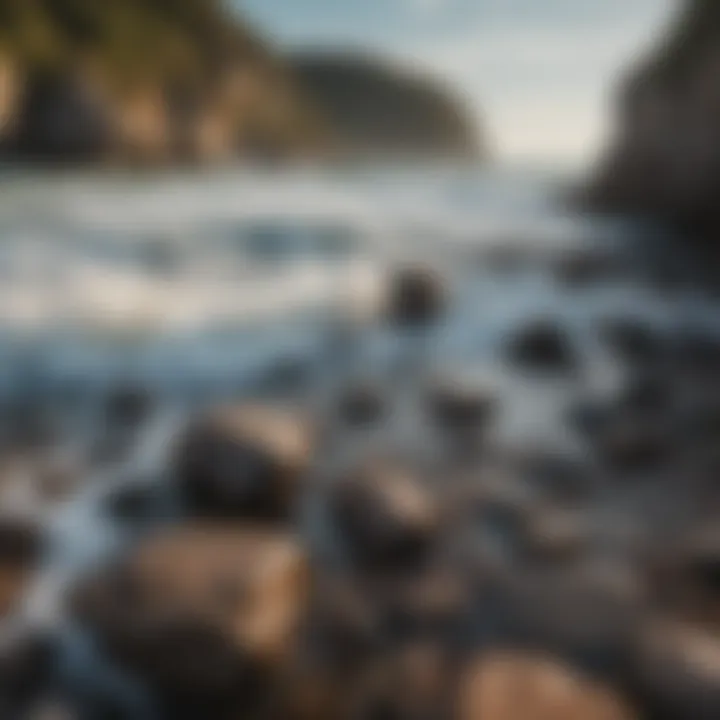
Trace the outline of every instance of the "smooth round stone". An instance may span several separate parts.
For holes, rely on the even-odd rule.
[[[181,437],[175,457],[175,470],[181,495],[189,512],[198,515],[273,520],[286,518],[293,513],[301,487],[302,477],[312,461],[314,431],[307,419],[291,412],[260,405],[237,405],[218,408],[195,420]]]
[[[407,267],[397,270],[390,279],[385,313],[388,320],[392,325],[399,327],[419,327],[430,324],[438,320],[445,310],[447,304],[446,289],[440,277],[432,269],[421,267]]]
[[[560,373],[565,373],[573,371],[578,367],[579,360],[572,342],[568,334],[562,326],[551,320],[536,320],[521,329],[517,334],[510,338],[506,348],[506,357],[511,364],[527,370],[543,372]]]

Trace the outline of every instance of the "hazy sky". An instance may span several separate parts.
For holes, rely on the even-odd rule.
[[[609,99],[619,73],[665,27],[678,0],[234,0],[265,34],[287,46],[329,46],[372,48],[399,57],[448,78],[486,126],[490,141],[504,157],[513,159],[536,158],[582,159],[597,151],[608,125]]]

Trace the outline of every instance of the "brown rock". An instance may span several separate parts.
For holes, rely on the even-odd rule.
[[[369,568],[385,568],[410,569],[425,559],[438,529],[439,519],[438,508],[430,494],[410,472],[386,463],[367,466],[345,480],[334,490],[330,501],[335,523],[353,560]]]
[[[33,521],[23,518],[7,517],[0,519],[0,619],[12,611],[19,601],[27,584],[35,572],[42,550],[42,542],[41,531]]]
[[[458,720],[630,720],[635,716],[621,699],[610,689],[583,677],[571,668],[549,658],[519,653],[508,652],[490,655],[471,665],[461,680]]]
[[[191,525],[164,533],[146,542],[125,559],[81,584],[74,596],[71,608],[75,616],[95,632],[112,657],[164,696],[174,698],[198,698],[247,703],[258,699],[267,681],[283,666],[291,652],[300,622],[306,609],[309,586],[309,567],[303,551],[291,537],[259,530],[234,530],[215,526]]]
[[[181,494],[190,512],[202,515],[272,519],[283,518],[292,512],[297,497],[299,480],[311,461],[313,434],[307,422],[291,413],[264,406],[242,405],[218,408],[192,423],[181,440],[176,459],[176,467]]]

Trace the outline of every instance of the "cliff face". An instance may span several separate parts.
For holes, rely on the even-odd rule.
[[[303,152],[318,142],[313,113],[294,89],[282,65],[224,6],[219,0],[0,0],[0,144],[5,158],[80,161],[114,160],[138,162],[221,159],[239,155],[283,156]]]
[[[605,209],[646,214],[697,228],[720,227],[720,3],[715,0],[688,0],[670,33],[653,54],[632,76],[623,90],[617,136],[607,157],[590,188],[590,200],[595,206]]]
[[[482,153],[475,128],[460,101],[429,79],[407,73],[366,57],[336,54],[297,55],[289,61],[300,88],[325,119],[330,129],[331,144],[337,152],[347,155],[445,157],[460,159],[477,159]]]

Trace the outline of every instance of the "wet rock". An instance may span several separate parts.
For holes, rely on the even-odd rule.
[[[0,618],[6,616],[18,603],[39,562],[43,548],[43,540],[41,528],[32,520],[21,517],[0,517]]]
[[[555,264],[554,273],[558,281],[567,287],[574,288],[584,287],[611,279],[618,271],[618,259],[606,252],[587,248],[577,251],[566,251],[560,256]]]
[[[350,710],[348,717],[369,720],[376,718],[391,718],[395,720],[450,720],[453,697],[453,664],[441,646],[431,643],[414,643],[403,647],[375,665],[360,681],[350,696]]]
[[[523,539],[523,554],[527,560],[540,563],[553,562],[569,562],[579,560],[588,549],[592,538],[591,528],[584,514],[576,511],[553,509],[547,509],[535,513],[524,528]]]
[[[109,493],[104,502],[104,510],[110,518],[116,521],[127,523],[150,522],[161,518],[164,505],[164,498],[159,487],[143,483],[131,482],[117,488]]]
[[[52,636],[40,632],[16,627],[9,632],[4,633],[0,639],[0,708],[12,708],[16,712],[37,697],[46,687],[50,680],[58,654],[57,644]]]
[[[570,372],[577,368],[579,360],[569,336],[561,326],[551,320],[538,320],[526,326],[514,337],[510,341],[506,350],[506,356],[512,364],[528,370],[546,372]]]
[[[478,606],[478,621],[486,626],[484,632],[494,644],[546,651],[587,672],[615,678],[621,678],[631,660],[634,631],[642,610],[640,597],[630,596],[610,585],[603,585],[593,578],[581,577],[574,569],[549,572],[546,567],[536,568],[526,566],[522,574],[511,570],[499,576],[485,589]]]
[[[447,303],[446,290],[440,277],[430,269],[421,267],[408,267],[397,270],[391,278],[386,308],[386,317],[391,324],[400,327],[415,327],[427,325],[437,320],[444,311]]]
[[[450,378],[439,378],[430,388],[427,394],[427,408],[430,416],[438,426],[454,433],[466,434],[483,429],[491,418],[498,405],[497,392],[487,385],[462,378]]]
[[[591,498],[595,487],[595,478],[592,468],[585,462],[575,456],[549,452],[533,453],[523,461],[523,474],[531,484],[535,488],[544,496],[560,504],[578,505]]]
[[[639,703],[646,712],[646,716],[660,720],[713,720],[720,716],[720,639],[705,628],[666,620],[654,620],[646,624],[641,634],[633,681],[633,689]]]
[[[625,702],[612,689],[585,677],[572,668],[547,656],[508,651],[489,654],[470,664],[460,682],[458,720],[631,720],[636,717]]]
[[[612,423],[599,435],[597,445],[601,457],[611,470],[618,472],[637,473],[658,470],[668,462],[676,448],[676,443],[666,423],[656,419],[627,415]]]
[[[111,426],[131,427],[139,425],[146,421],[153,411],[154,405],[152,394],[141,386],[128,384],[115,387],[109,392],[105,402],[105,414],[108,421]]]
[[[380,421],[384,416],[387,410],[387,401],[381,387],[369,382],[361,382],[349,386],[342,392],[338,402],[338,413],[341,420],[351,427],[370,426]]]
[[[665,544],[658,546],[649,561],[650,574],[653,591],[657,602],[676,613],[692,619],[705,621],[716,624],[720,629],[720,532],[712,523],[693,529],[670,545]]]
[[[208,708],[217,706],[247,708],[259,701],[293,650],[301,620],[306,612],[309,592],[309,567],[304,553],[292,537],[260,530],[235,530],[213,525],[192,525],[165,532],[142,543],[138,549],[114,565],[85,579],[74,592],[70,607],[73,616],[92,631],[113,660],[147,683],[163,700],[208,703]]]
[[[701,330],[685,329],[678,333],[673,340],[673,359],[677,367],[692,375],[703,377],[716,377],[720,363],[720,336],[709,331],[705,332]]]
[[[218,408],[192,423],[181,439],[176,455],[175,466],[181,495],[189,511],[201,515],[271,519],[286,518],[294,509],[301,478],[312,460],[313,430],[305,419],[288,412],[265,406],[241,405]]]
[[[628,317],[618,317],[605,320],[601,325],[600,334],[602,339],[611,352],[627,363],[647,365],[658,361],[662,358],[666,348],[661,338],[648,324],[641,320]]]
[[[439,527],[439,511],[433,497],[410,472],[386,463],[369,464],[342,480],[332,492],[330,502],[333,519],[352,559],[361,565],[370,568],[410,569],[415,567],[425,559],[432,545]]]

